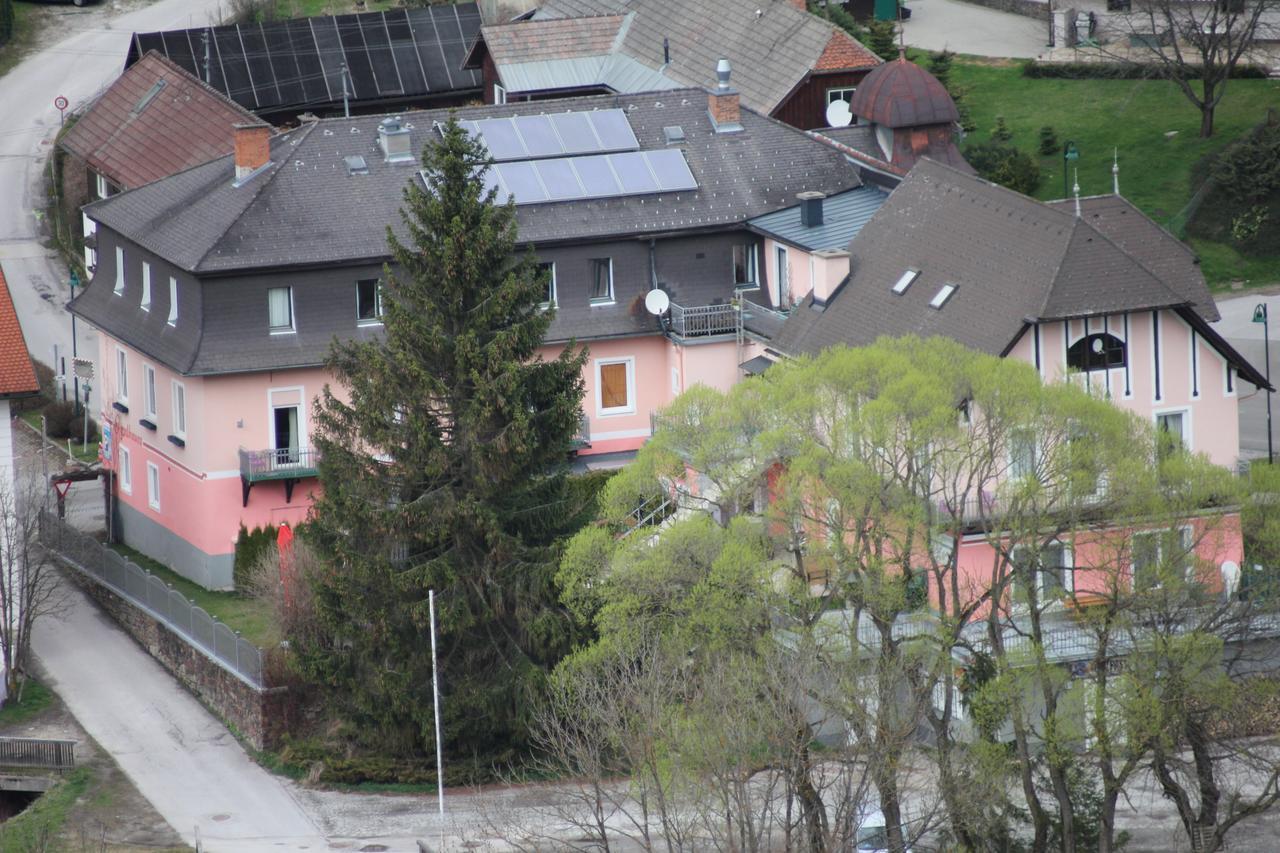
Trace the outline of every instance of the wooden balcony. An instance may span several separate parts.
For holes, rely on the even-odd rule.
[[[296,449],[286,448],[253,450],[239,448],[240,476],[242,483],[242,503],[246,508],[250,491],[255,482],[282,481],[285,487],[286,502],[291,502],[293,487],[300,479],[318,476],[318,453],[312,449]]]

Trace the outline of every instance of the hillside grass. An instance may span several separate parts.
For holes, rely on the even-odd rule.
[[[1280,80],[1233,79],[1216,113],[1214,137],[1202,140],[1198,135],[1200,113],[1171,82],[1160,80],[1075,80],[1023,78],[1019,65],[966,58],[953,64],[952,83],[969,89],[965,98],[977,126],[967,139],[973,143],[989,139],[1000,115],[1014,135],[1011,143],[1036,157],[1043,175],[1037,197],[1046,200],[1064,197],[1062,144],[1072,139],[1081,153],[1076,163],[1082,195],[1111,193],[1113,152],[1118,153],[1120,193],[1162,225],[1172,225],[1202,181],[1203,162],[1265,119],[1268,109],[1280,109]],[[1192,241],[1211,285],[1221,287],[1238,278],[1257,285],[1280,281],[1280,253],[1273,257],[1244,256],[1229,243],[1200,239]],[[1053,126],[1060,146],[1053,156],[1038,155],[1040,127]]]

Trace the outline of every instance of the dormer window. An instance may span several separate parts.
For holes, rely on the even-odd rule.
[[[1127,353],[1125,342],[1110,333],[1094,333],[1082,337],[1069,347],[1067,355],[1068,368],[1085,372],[1089,371],[1123,367],[1126,363]]]
[[[916,279],[920,275],[918,270],[907,269],[892,287],[893,292],[900,295],[906,292],[909,287]]]
[[[931,301],[930,304],[934,309],[941,309],[957,289],[956,285],[948,283],[943,285]]]
[[[117,246],[115,249],[115,270],[116,276],[113,291],[114,294],[119,295],[123,294],[125,286],[124,259],[124,251],[122,247]]]
[[[151,304],[151,286],[152,280],[150,263],[144,261],[142,265],[142,293],[140,306],[143,311],[149,311]]]

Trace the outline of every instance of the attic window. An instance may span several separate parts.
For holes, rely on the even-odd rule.
[[[156,82],[140,99],[135,106],[132,111],[134,115],[140,114],[159,94],[167,85],[165,80],[161,79]]]
[[[958,286],[948,283],[942,286],[938,292],[930,302],[931,307],[938,309],[942,308],[956,290]]]
[[[894,285],[892,289],[894,293],[900,295],[904,293],[919,275],[919,270],[907,269]]]
[[[683,144],[686,140],[686,134],[681,126],[667,126],[663,128],[666,145]]]

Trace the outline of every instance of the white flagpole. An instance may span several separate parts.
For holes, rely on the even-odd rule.
[[[436,644],[436,622],[434,590],[429,590],[429,605],[432,663],[432,685],[433,689],[437,770],[438,808],[439,815],[443,820],[444,814],[443,756],[442,747],[442,734],[440,710],[440,699],[438,683],[438,670]]]

